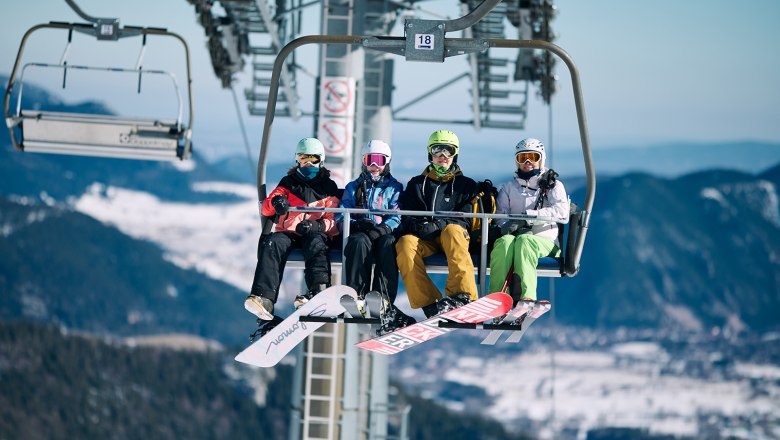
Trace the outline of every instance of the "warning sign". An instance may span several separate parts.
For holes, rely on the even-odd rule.
[[[350,156],[352,151],[353,123],[352,119],[330,118],[321,118],[318,129],[318,137],[323,143],[325,148],[326,156],[334,157],[342,157],[346,158]]]
[[[339,117],[353,117],[355,110],[355,79],[351,77],[326,77],[322,83],[320,97],[320,117],[334,116]]]
[[[353,141],[354,125],[356,80],[351,77],[325,77],[321,84],[317,137],[324,143],[327,158],[340,158],[341,160],[330,162],[329,169],[336,164],[343,164],[344,168],[341,175],[345,178],[350,175],[351,162],[353,150]]]

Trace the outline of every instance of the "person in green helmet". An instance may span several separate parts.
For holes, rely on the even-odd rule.
[[[427,317],[464,305],[478,297],[473,264],[469,251],[468,219],[463,217],[411,216],[402,216],[402,227],[404,234],[399,239],[396,245],[398,268],[406,288],[411,308],[422,308]],[[460,147],[459,138],[450,130],[437,130],[430,135],[427,146],[429,164],[420,175],[414,177],[408,182],[399,202],[404,210],[425,211],[458,211],[469,213],[473,210],[470,203],[477,190],[477,183],[463,174],[457,162]],[[442,251],[446,255],[449,270],[444,297],[428,275],[423,258]]]
[[[285,265],[292,248],[301,248],[304,258],[304,279],[308,290],[296,296],[294,303],[296,308],[300,307],[320,291],[330,286],[331,272],[328,250],[331,239],[339,233],[333,213],[325,212],[289,212],[290,206],[303,207],[336,208],[339,204],[337,184],[331,179],[329,170],[323,167],[325,152],[323,143],[315,138],[303,138],[298,142],[295,152],[295,164],[281,180],[278,185],[262,202],[262,214],[274,220],[274,232],[260,237],[257,255],[258,261],[250,294],[245,300],[245,308],[261,320],[276,323],[282,320],[274,315],[274,305],[277,299]],[[272,324],[265,329],[272,328]]]

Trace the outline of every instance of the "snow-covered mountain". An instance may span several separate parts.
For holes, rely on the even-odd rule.
[[[520,426],[548,438],[582,438],[589,430],[607,427],[635,427],[659,433],[711,438],[728,437],[779,438],[780,391],[777,387],[780,365],[777,311],[780,307],[780,217],[777,189],[780,184],[780,165],[759,174],[719,170],[704,171],[670,179],[639,173],[601,179],[579,276],[555,282],[554,314],[538,322],[520,346],[479,347],[479,335],[459,331],[393,359],[393,373],[430,397],[465,411],[485,412],[510,426]],[[132,334],[142,327],[144,332],[188,332],[229,342],[244,338],[254,323],[240,305],[254,271],[259,222],[255,187],[196,157],[187,165],[13,153],[5,141],[0,152],[0,280],[2,317],[48,320],[97,332]],[[301,271],[287,271],[279,305],[290,307],[292,295],[300,288]],[[547,281],[540,284],[542,298],[550,294]],[[570,194],[575,202],[583,197],[577,189]],[[402,308],[409,309],[401,292]]]

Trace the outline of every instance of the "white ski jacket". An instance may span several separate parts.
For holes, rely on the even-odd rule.
[[[547,170],[527,180],[516,177],[500,186],[498,192],[496,205],[496,213],[503,214],[520,214],[535,215],[545,217],[558,218],[565,221],[570,216],[570,203],[564,186],[561,181],[557,181],[554,187],[547,192],[547,199],[540,209],[533,210],[540,192],[538,183],[539,179]],[[548,238],[560,246],[558,239],[558,223],[546,221],[528,221],[532,226],[531,233],[538,236]],[[513,220],[498,220],[498,226]]]

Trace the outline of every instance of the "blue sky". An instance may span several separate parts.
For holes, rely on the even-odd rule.
[[[705,142],[741,140],[780,142],[780,84],[780,61],[776,46],[780,40],[780,2],[773,0],[754,0],[738,3],[721,0],[660,0],[649,2],[618,0],[557,0],[559,14],[554,23],[556,42],[574,58],[581,75],[592,148],[641,146],[680,141]],[[194,9],[184,0],[153,1],[79,0],[78,4],[90,15],[120,17],[122,24],[166,27],[183,35],[190,43],[194,70],[195,104],[195,146],[209,156],[244,153],[230,91],[222,90],[210,68],[203,31],[195,21]],[[22,35],[32,25],[48,21],[81,21],[62,0],[39,0],[4,4],[0,43],[0,72],[9,73]],[[502,155],[524,136],[548,137],[548,110],[532,97],[526,130],[474,130],[468,126],[449,126],[460,135],[463,145],[483,153]],[[564,68],[559,62],[560,89],[553,102],[553,144],[561,151],[579,148],[570,82]],[[433,85],[455,75],[465,61],[453,60],[438,66],[403,63],[398,57],[396,106],[419,94],[426,86],[417,83],[421,71],[434,73]],[[423,146],[429,132],[440,127],[424,124],[394,123],[392,144],[397,151],[409,151],[410,160],[424,162]],[[274,126],[274,141],[284,143],[311,134],[311,121],[303,119],[296,123],[279,117]],[[470,117],[464,98],[468,87],[465,83],[443,94],[424,112],[435,112],[439,108],[462,108],[461,119]],[[44,60],[57,61],[64,43],[60,37],[38,45]],[[251,146],[255,155],[260,142],[262,118],[245,116],[249,129]],[[423,2],[422,7],[456,16],[455,0]],[[310,9],[308,23],[316,33],[317,7]],[[280,160],[287,157],[285,152],[274,152],[270,158]],[[128,59],[135,60],[137,47],[130,46]],[[246,85],[247,75],[240,76],[239,93]]]

